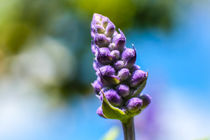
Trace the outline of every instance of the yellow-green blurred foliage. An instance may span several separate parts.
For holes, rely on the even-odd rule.
[[[142,28],[155,26],[167,29],[172,25],[172,17],[174,6],[174,1],[172,0],[118,0],[34,0],[0,0],[0,79],[7,74],[11,76],[11,72],[19,73],[19,75],[32,81],[36,78],[35,83],[42,83],[40,88],[44,89],[51,94],[55,91],[65,97],[70,95],[73,93],[89,93],[91,89],[90,83],[95,79],[93,70],[92,69],[92,57],[90,49],[90,37],[89,32],[91,18],[93,13],[99,13],[109,17],[116,25],[119,28],[123,29],[133,27],[138,27]],[[59,55],[64,49],[67,55]],[[71,71],[69,75],[65,75],[63,71]],[[53,51],[57,53],[54,55],[49,54]],[[62,61],[65,59],[71,59],[68,61]],[[42,61],[39,57],[43,57]],[[45,82],[42,84],[43,78]],[[59,61],[57,58],[59,56]],[[18,63],[19,65],[14,65]]]

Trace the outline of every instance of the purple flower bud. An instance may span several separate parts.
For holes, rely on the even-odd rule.
[[[103,34],[96,34],[94,38],[96,45],[98,45],[100,47],[104,47],[108,46],[111,40],[109,40],[111,39],[107,37]]]
[[[134,98],[129,99],[126,106],[129,112],[136,113],[140,111],[141,109],[142,104],[143,106],[143,101],[140,99],[136,97],[132,97]]]
[[[121,51],[124,49],[125,45],[126,38],[125,38],[124,34],[120,33],[121,34],[114,34],[113,38],[113,42],[115,43],[117,49]]]
[[[96,80],[91,84],[94,89],[95,93],[98,94],[102,88],[103,86],[103,85],[99,79]]]
[[[102,107],[101,106],[97,109],[96,113],[101,117],[105,118],[104,114],[103,113]]]
[[[134,62],[135,64],[136,58],[136,53],[135,49],[127,48],[123,51],[122,55],[122,59],[125,63],[126,66],[129,67],[133,66]]]
[[[144,94],[140,96],[140,100],[141,98],[143,101],[142,109],[143,108],[144,108],[148,106],[151,102],[151,96],[148,95],[148,94]]]
[[[125,97],[129,95],[130,91],[130,90],[129,86],[128,86],[124,84],[119,84],[121,85],[117,86],[117,91],[120,96]]]
[[[101,69],[100,67],[98,72],[97,75],[100,76],[101,80],[104,86],[105,85],[107,86],[112,85],[119,84],[120,81],[118,77],[116,76],[115,75],[115,69],[113,68],[109,65],[104,65],[106,66],[102,66]]]
[[[109,22],[106,28],[106,33],[105,31],[106,36],[107,36],[111,37],[113,34],[115,30],[115,25],[111,22]]]
[[[113,50],[113,52],[112,50],[110,54],[112,58],[112,60],[114,60],[115,61],[119,59],[120,57],[120,52],[117,50]]]
[[[97,60],[102,64],[109,64],[112,60],[112,58],[110,54],[110,50],[109,49],[104,47],[105,48],[99,48],[97,55]]]
[[[110,50],[116,50],[117,49],[115,43],[110,43],[108,47],[109,47]]]
[[[111,76],[115,74],[115,69],[109,65],[104,65],[106,66],[103,66],[99,68],[100,72],[100,74],[98,75],[103,76]]]
[[[129,69],[125,68],[122,68],[122,69],[118,71],[118,76],[120,79],[120,81],[124,81],[124,80],[128,79],[128,78],[130,75]]]
[[[123,68],[124,66],[124,61],[120,60],[118,60],[118,61],[114,63],[114,68],[117,70],[119,70]]]
[[[118,95],[118,94],[114,89],[110,89],[104,92],[105,96],[110,103],[115,106],[120,106],[122,102],[122,99],[120,95]],[[101,95],[102,97],[103,99],[103,95]]]
[[[136,87],[140,85],[143,81],[147,79],[147,73],[141,70],[137,70],[135,71],[134,71],[131,77],[130,84],[131,87]]]

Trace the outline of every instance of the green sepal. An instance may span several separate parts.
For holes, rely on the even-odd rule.
[[[131,96],[135,97],[139,95],[145,87],[146,86],[147,78],[139,85],[140,86],[136,89],[138,90],[135,90],[134,94]]]
[[[103,95],[102,108],[104,116],[109,119],[114,119],[123,120],[127,118],[127,117],[126,113],[122,110],[116,107],[115,107],[109,103],[109,102],[105,96],[103,92],[102,93]]]

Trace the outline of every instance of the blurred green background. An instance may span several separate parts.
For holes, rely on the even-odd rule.
[[[210,2],[206,0],[197,1],[189,0],[78,0],[0,0],[0,139],[5,140],[44,140],[48,139],[53,140],[65,140],[69,139],[74,140],[82,140],[86,139],[95,140],[101,139],[111,127],[115,125],[120,126],[119,122],[100,118],[94,113],[100,103],[94,96],[93,90],[90,84],[96,78],[92,66],[93,57],[90,47],[90,24],[93,13],[100,13],[110,18],[118,28],[122,29],[127,37],[127,46],[134,42],[137,52],[137,64],[141,65],[142,69],[149,72],[150,77],[148,81],[147,88],[143,91],[153,95],[153,101],[151,106],[136,118],[136,126],[137,140],[184,140],[204,138],[210,136],[210,111],[209,106],[210,94],[210,60],[210,43],[209,39],[210,33]],[[122,131],[118,137],[118,139],[122,139]]]

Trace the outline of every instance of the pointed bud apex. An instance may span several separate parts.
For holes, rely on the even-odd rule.
[[[132,113],[139,113],[137,112],[141,111],[141,106],[143,105],[143,101],[140,99],[136,97],[132,97],[134,98],[129,99],[126,106],[128,111]]]
[[[124,84],[119,84],[121,85],[117,86],[117,91],[120,96],[125,97],[129,95],[130,91],[130,90],[129,86],[128,86]]]
[[[143,81],[147,79],[147,73],[141,70],[137,70],[135,71],[134,71],[131,77],[130,84],[131,87],[136,87],[140,85]]]

